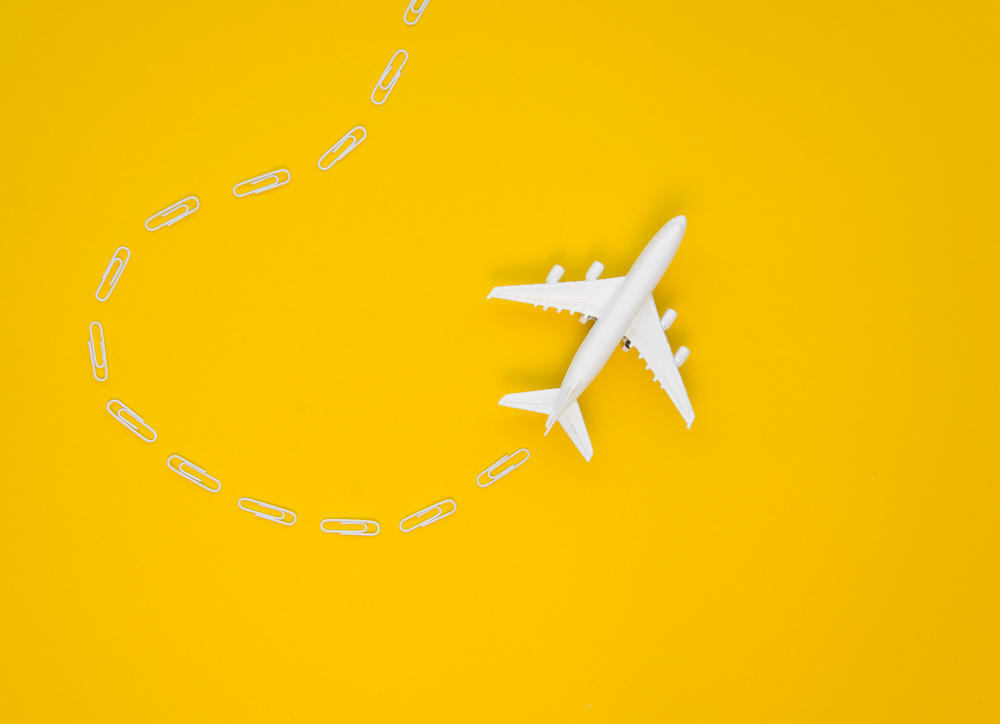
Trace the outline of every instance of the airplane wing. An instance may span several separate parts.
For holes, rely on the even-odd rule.
[[[592,317],[601,317],[610,298],[624,281],[624,277],[600,279],[590,281],[580,281],[495,287],[486,298],[496,298],[528,303],[545,308],[554,307],[560,312],[564,309]]]
[[[666,392],[690,428],[695,416],[679,371],[674,361],[673,354],[666,336],[662,328],[654,300],[651,295],[626,334],[628,341],[639,350],[639,358],[646,360],[646,369],[653,369],[655,379]]]

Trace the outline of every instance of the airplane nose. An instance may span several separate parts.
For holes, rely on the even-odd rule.
[[[647,246],[657,249],[656,253],[658,257],[662,256],[663,266],[661,270],[665,271],[679,247],[685,234],[687,220],[685,216],[680,215],[671,219],[660,229]]]

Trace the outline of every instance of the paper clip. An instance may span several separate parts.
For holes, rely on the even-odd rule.
[[[221,488],[221,482],[217,479],[210,475],[203,469],[178,455],[174,454],[167,458],[167,464],[168,468],[188,480],[196,484],[212,493],[217,493]],[[206,484],[204,480],[185,470],[184,465],[215,483],[217,487],[213,488]],[[170,462],[177,459],[178,463],[175,468]]]
[[[377,105],[382,105],[387,99],[391,91],[398,80],[402,69],[405,65],[408,59],[408,55],[405,50],[401,49],[395,52],[389,62],[372,92],[371,97],[372,102]],[[394,61],[401,52],[404,57],[392,78],[388,86],[383,85],[383,81],[392,69]],[[380,89],[386,93],[381,101],[375,101],[375,95]]]
[[[88,344],[92,365],[92,369],[95,380],[102,382],[108,380],[108,365],[105,346],[103,327],[100,322],[94,321],[88,326],[89,338]],[[102,362],[98,363],[96,351],[99,346],[100,351],[100,355]],[[99,333],[99,338],[95,340],[94,333],[94,328],[95,324]],[[99,371],[103,371],[103,377],[98,376]]]
[[[414,5],[417,0],[411,0],[411,1],[404,12],[404,23],[411,26],[416,24],[425,10],[430,0],[424,0],[419,10],[414,8]],[[414,19],[411,21],[407,19],[410,12],[416,13]]]
[[[103,302],[107,300],[116,286],[130,258],[130,250],[126,247],[120,245],[115,251],[103,275],[100,283],[95,295],[98,301]],[[110,274],[111,277],[106,294],[102,297],[100,292],[108,279]],[[121,265],[115,269],[116,262]],[[121,252],[124,252],[124,256],[121,256]]]
[[[286,169],[280,169],[273,172],[261,175],[236,184],[233,188],[234,195],[238,197],[243,197],[248,195],[255,194],[287,184],[290,180],[290,172]],[[273,183],[255,188],[253,188],[253,184],[267,180],[268,179],[274,179]],[[237,192],[238,188],[248,184],[252,187],[243,192]],[[281,179],[282,173],[286,178],[282,181]]]
[[[267,504],[257,500],[244,497],[238,500],[238,506],[240,509],[253,514],[257,517],[272,521],[284,525],[291,525],[295,523],[297,518],[294,512],[280,507]],[[244,500],[266,509],[279,512],[281,515],[277,517],[264,512],[254,510],[243,506]],[[291,521],[284,521],[285,514],[291,515]]]
[[[200,206],[199,200],[194,196],[189,196],[153,215],[146,220],[144,226],[149,231],[155,231],[165,226],[168,227],[197,210]],[[150,228],[149,223],[156,219],[163,218],[183,207],[184,211],[180,214],[156,226]],[[194,202],[193,208],[188,204],[189,200]]]
[[[320,530],[325,533],[331,533],[352,536],[373,536],[378,534],[380,530],[380,526],[376,521],[359,519],[331,519],[323,519],[320,524]],[[325,527],[325,523],[338,523],[344,526],[361,526],[360,530],[351,529],[329,530]],[[370,525],[374,525],[374,531],[369,531]]]
[[[509,455],[506,455],[478,475],[476,480],[478,487],[487,487],[508,474],[525,463],[530,457],[530,453],[526,448],[522,448]],[[506,467],[498,474],[494,475],[493,471],[508,461],[513,459],[523,452],[524,458]],[[484,474],[488,482],[482,482]]]
[[[112,399],[107,404],[107,409],[111,415],[144,441],[151,443],[156,440],[157,434],[142,418],[118,399]],[[140,431],[140,425],[151,433],[153,438],[149,438]],[[135,420],[135,423],[125,418],[123,414],[129,416]]]
[[[428,525],[452,514],[457,511],[457,503],[453,500],[447,499],[423,509],[407,517],[400,521],[399,527],[402,532],[409,532]],[[413,519],[421,516],[435,509],[438,511],[435,515],[409,528],[404,527],[404,523]],[[448,512],[444,512],[444,506],[450,504],[451,508]]]
[[[366,130],[363,126],[357,125],[340,139],[326,152],[321,157],[318,162],[318,167],[323,171],[328,170],[357,146],[368,136]],[[329,165],[325,166],[323,164],[324,159],[338,150],[349,138],[353,141],[347,149],[341,152],[337,156]],[[361,138],[357,139],[354,135],[358,131],[362,132]]]

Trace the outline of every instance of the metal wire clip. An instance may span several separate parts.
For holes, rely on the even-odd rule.
[[[156,440],[157,434],[140,416],[117,399],[112,399],[107,404],[107,409],[110,414],[122,424],[136,435],[146,442],[151,443]],[[150,438],[140,432],[140,426],[152,433],[152,437]],[[133,418],[135,422],[126,419],[123,414]]]
[[[400,521],[399,527],[402,532],[409,532],[428,525],[452,514],[457,511],[457,503],[451,499],[447,499],[423,509],[407,517]],[[435,515],[409,528],[404,527],[404,523],[413,519],[417,518],[433,510],[439,511]],[[451,505],[450,511],[445,512],[445,506]]]
[[[145,228],[149,231],[155,231],[164,227],[168,227],[197,210],[200,206],[199,200],[194,196],[189,196],[171,205],[148,218],[144,224]],[[165,219],[170,214],[182,208],[183,206],[184,211],[178,215],[171,218],[151,228],[149,225],[151,221],[161,218]],[[192,207],[187,203],[193,200],[194,206]]]
[[[174,454],[167,458],[167,464],[168,468],[188,480],[198,485],[211,493],[217,493],[221,488],[221,482],[217,479],[210,475],[203,469],[178,455]],[[198,477],[184,469],[184,465],[215,483],[217,487],[213,488],[205,483],[203,478]],[[175,460],[179,461],[176,468],[170,463]]]
[[[95,380],[102,382],[108,380],[108,363],[106,354],[104,334],[102,324],[98,321],[92,321],[88,327],[89,337],[88,345],[92,364],[92,369]],[[100,352],[100,357],[102,362],[98,363],[96,351],[99,346]],[[94,331],[95,324],[98,330],[99,336],[95,340]],[[103,371],[103,377],[98,377],[98,371]]]
[[[130,258],[130,250],[126,247],[120,246],[115,251],[103,275],[95,294],[96,300],[103,302],[108,299],[115,288]],[[102,298],[101,291],[108,280],[109,274],[111,277],[106,294]],[[120,265],[115,269],[116,262]],[[120,254],[124,251],[124,257]]]
[[[487,487],[508,474],[525,463],[530,457],[530,453],[526,448],[522,448],[509,455],[506,455],[478,475],[476,480],[478,487]],[[498,474],[494,475],[493,471],[508,461],[513,459],[523,452],[524,458],[507,466]],[[488,482],[482,482],[484,474]]]
[[[366,129],[362,126],[358,125],[353,128],[333,145],[330,149],[321,156],[318,162],[318,167],[324,171],[328,170],[357,146],[367,137]],[[346,149],[338,154],[332,162],[325,166],[323,164],[324,159],[338,150],[348,139],[352,140],[351,145]],[[357,131],[361,131],[361,138],[357,139],[354,135]]]
[[[254,499],[243,497],[238,500],[238,507],[243,510],[251,513],[257,517],[272,521],[284,525],[289,526],[295,523],[297,518],[294,512],[277,506],[270,505]],[[282,514],[276,517],[267,513],[244,507],[243,502],[246,501],[266,509],[279,512]],[[286,513],[292,517],[290,521],[284,520]]]
[[[371,97],[372,102],[377,105],[382,105],[387,99],[390,93],[400,76],[402,69],[408,60],[408,55],[405,50],[399,49],[393,55],[372,92]],[[393,64],[399,54],[403,54],[403,59],[388,85],[388,86],[383,85],[383,81],[393,68]],[[386,93],[381,101],[375,101],[375,95],[380,89]]]
[[[325,519],[320,522],[320,530],[325,533],[332,533],[351,536],[373,536],[378,534],[380,530],[380,526],[376,521],[359,519]],[[349,529],[329,530],[324,525],[328,523],[338,523],[344,526],[361,526],[360,530]],[[370,531],[368,527],[374,525],[374,530]]]
[[[242,197],[263,192],[289,183],[290,179],[290,172],[286,169],[280,169],[273,172],[254,177],[234,185],[233,190],[234,195],[238,197]],[[254,188],[253,185],[269,179],[273,179],[272,183]],[[242,192],[236,191],[241,187],[249,184],[250,188]],[[284,180],[281,179],[284,174]]]
[[[416,24],[425,10],[430,0],[424,0],[419,9],[414,8],[414,5],[418,0],[411,0],[404,12],[404,23],[411,26]],[[408,20],[409,15],[411,12],[415,14],[415,16],[412,20]]]

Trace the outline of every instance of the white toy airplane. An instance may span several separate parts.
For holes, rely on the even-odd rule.
[[[646,369],[653,368],[654,378],[666,392],[690,428],[695,416],[678,369],[688,358],[689,350],[682,345],[674,355],[664,334],[678,314],[670,308],[660,318],[651,294],[669,266],[683,238],[687,221],[684,216],[677,216],[664,225],[646,246],[625,277],[598,279],[605,266],[595,261],[586,274],[586,281],[558,282],[565,270],[556,264],[542,284],[495,287],[487,297],[530,303],[581,314],[581,324],[595,317],[597,321],[577,351],[559,388],[506,395],[499,401],[500,405],[548,414],[545,435],[558,421],[587,461],[591,461],[593,450],[577,399],[603,368],[620,341],[624,340],[623,350],[627,352],[633,346],[639,349],[639,358],[647,361]]]

